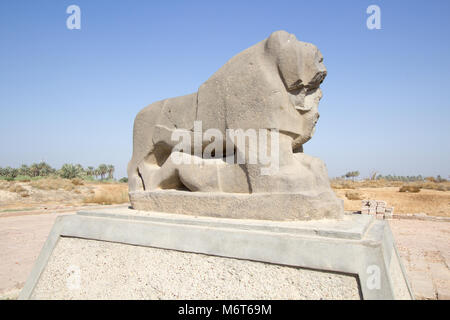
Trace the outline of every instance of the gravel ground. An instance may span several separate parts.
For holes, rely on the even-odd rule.
[[[62,238],[58,243],[52,256],[34,292],[33,298],[44,299],[77,299],[81,298],[94,299],[305,299],[359,299],[359,292],[356,278],[352,276],[308,270],[292,267],[191,253],[90,240]]]

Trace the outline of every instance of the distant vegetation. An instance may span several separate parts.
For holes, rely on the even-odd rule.
[[[422,175],[414,176],[406,176],[388,175],[384,176],[380,174],[380,175],[375,176],[377,180],[381,180],[381,179],[389,181],[400,181],[407,182],[424,181],[435,182],[439,183],[441,182],[445,182],[448,180],[443,178],[439,175],[436,177],[423,177]]]
[[[38,179],[43,177],[56,178],[58,177],[66,179],[74,179],[76,178],[84,180],[114,181],[114,176],[115,168],[113,165],[101,164],[96,168],[92,166],[85,168],[79,164],[65,164],[59,169],[53,168],[45,162],[35,163],[29,166],[24,164],[19,168],[13,168],[9,167],[3,168],[0,167],[0,179],[11,181],[29,181]],[[120,179],[122,183],[124,178]]]
[[[360,180],[383,180],[388,181],[411,182],[437,182],[435,183],[447,182],[448,180],[438,175],[435,177],[429,176],[424,178],[422,175],[412,176],[400,176],[391,174],[387,175],[377,174],[377,172],[371,173],[369,178]],[[352,178],[352,180],[360,175],[359,171],[350,171],[340,177],[331,180],[341,180],[345,179]]]
[[[355,177],[359,176],[359,171],[351,171],[340,177],[331,179],[331,186],[335,189],[347,189],[368,188],[391,187],[400,187],[399,192],[411,192],[415,193],[420,191],[420,189],[429,189],[441,191],[450,191],[450,182],[439,175],[435,177],[430,176],[425,178],[421,175],[413,176],[383,175],[373,172],[368,179],[360,179],[355,181]],[[352,198],[357,199],[356,195],[350,193],[346,196],[348,199]],[[347,179],[352,178],[351,181]]]
[[[352,178],[354,181],[354,178],[358,177],[360,175],[359,171],[351,171],[349,172],[348,172],[344,175],[341,177],[346,178]]]

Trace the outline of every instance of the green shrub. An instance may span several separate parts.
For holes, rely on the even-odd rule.
[[[58,172],[60,177],[66,179],[73,179],[79,177],[81,174],[80,169],[76,166],[72,164],[64,164]]]
[[[95,177],[90,175],[84,175],[79,178],[83,179],[85,181],[96,181]]]
[[[30,182],[32,178],[30,176],[26,175],[20,175],[14,178],[15,181],[24,182]]]

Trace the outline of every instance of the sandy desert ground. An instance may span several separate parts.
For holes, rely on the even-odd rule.
[[[378,200],[382,200],[386,201],[389,207],[394,207],[394,214],[419,213],[425,213],[431,216],[437,216],[450,217],[450,191],[442,191],[423,189],[418,193],[399,192],[399,187],[380,187],[378,188],[339,189],[335,190],[336,194],[344,201],[345,210],[352,211],[357,211],[361,209],[361,200],[350,200],[344,195],[348,192],[358,192],[362,199]]]
[[[361,200],[365,199],[370,200],[381,200],[386,201],[388,207],[394,207],[394,214],[426,214],[430,216],[450,217],[450,182],[446,181],[437,183],[428,181],[414,182],[409,182],[378,180],[367,180],[355,181],[338,179],[331,181],[331,185],[338,197],[344,200],[345,211],[357,211],[361,209]],[[399,192],[403,187],[415,187],[417,192]]]
[[[64,209],[69,209],[73,207],[118,204],[128,202],[128,187],[126,183],[113,183],[89,182],[78,179],[41,179],[39,180],[26,182],[8,181],[0,180],[0,216],[9,216],[17,212],[27,211],[31,213],[38,211],[48,211]]]

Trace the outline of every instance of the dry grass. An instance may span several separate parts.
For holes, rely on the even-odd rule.
[[[420,187],[411,185],[404,185],[406,186],[402,186],[399,190],[399,192],[408,192],[417,193],[421,191]]]
[[[348,191],[345,193],[345,197],[349,200],[362,200],[361,194],[358,192],[352,191]]]
[[[355,182],[351,181],[339,180],[334,180],[334,179],[330,181],[332,189],[355,189]]]
[[[80,180],[82,181],[49,177],[44,179],[34,180],[27,182],[12,182],[0,180],[0,212],[4,210],[14,210],[28,208],[40,208],[45,207],[49,208],[74,207],[83,205],[87,203],[92,204],[115,204],[128,203],[128,188],[127,184],[123,183],[88,181]],[[15,194],[20,196],[19,198]]]
[[[82,179],[78,178],[75,178],[71,180],[72,184],[76,186],[84,185],[84,181]]]
[[[441,183],[433,182],[423,182],[423,183],[416,185],[419,187],[423,189],[427,189],[441,191],[450,191],[450,182],[439,182]]]
[[[398,192],[399,188],[397,187],[385,187],[383,188],[359,188],[358,191],[363,199],[378,200],[383,200],[387,202],[387,206],[391,207],[395,207],[394,214],[411,213],[425,213],[429,215],[450,217],[450,191],[440,191],[428,189],[422,189],[420,193]],[[339,198],[343,199],[345,210],[353,211],[357,211],[361,209],[361,200],[350,200],[344,195],[349,191],[356,191],[353,189],[336,189],[335,191]]]
[[[9,192],[12,192],[19,193],[27,190],[25,189],[20,185],[16,184],[11,184],[9,188],[8,189]]]
[[[117,204],[126,203],[129,201],[128,192],[128,188],[126,184],[107,184],[103,185],[100,185],[94,190],[94,194],[85,198],[83,203],[93,203],[105,205]]]
[[[374,180],[367,180],[355,181],[340,179],[332,179],[330,182],[333,189],[347,189],[370,188],[398,187],[401,187],[405,185],[418,187],[421,189],[426,189],[442,191],[450,191],[450,182],[442,182],[422,181],[406,183],[401,181],[390,181],[382,179]]]
[[[10,183],[9,182],[4,180],[0,180],[0,190],[8,190],[10,186]]]
[[[12,183],[7,190],[10,192],[13,192],[18,194],[22,197],[29,197],[29,192],[22,186],[18,184]]]
[[[59,190],[59,189],[67,191],[71,191],[75,189],[76,185],[71,180],[56,178],[45,178],[47,179],[42,179],[34,181],[31,181],[30,185],[34,188],[42,190]]]

